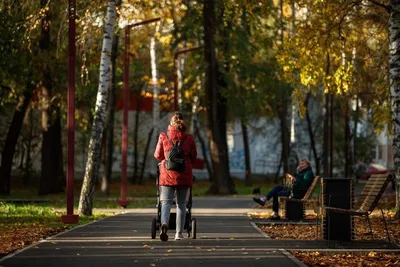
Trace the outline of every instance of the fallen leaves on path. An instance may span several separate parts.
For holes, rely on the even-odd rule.
[[[358,252],[348,252],[344,253],[336,252],[306,251],[289,251],[301,261],[307,265],[313,267],[329,266],[330,267],[348,267],[352,266],[369,267],[379,267],[384,266],[391,267],[400,266],[400,253],[378,252],[374,251]],[[316,225],[298,224],[277,224],[272,223],[267,225],[259,225],[260,229],[273,239],[288,239],[311,240],[316,240]],[[354,240],[371,240],[372,236],[368,234],[369,230],[368,223],[364,218],[354,217]],[[387,224],[392,241],[398,244],[400,243],[400,220],[393,218],[393,212],[385,212],[385,216],[387,220]],[[379,213],[370,215],[372,229],[375,239],[386,240],[385,226]],[[250,214],[253,218],[260,219],[264,219],[272,215],[272,212],[264,211]],[[392,198],[385,198],[379,203],[387,208],[393,206]],[[306,214],[306,219],[316,219],[316,214]]]
[[[310,252],[298,251],[289,251],[305,264],[313,267],[321,266],[338,267],[342,266],[347,267],[353,266],[368,267],[379,267],[383,266],[392,267],[396,267],[400,266],[400,253],[388,253],[369,251],[370,252],[347,253],[342,253],[338,252],[332,253],[324,253],[317,251]],[[316,239],[316,225],[276,225],[260,225],[259,227],[273,239],[291,239],[312,240]],[[364,233],[368,232],[368,226],[364,219],[355,218],[355,240],[368,240],[372,239],[371,235],[367,235]],[[375,216],[371,216],[371,222],[374,235],[376,239],[385,239],[386,235],[383,223],[379,217]],[[391,219],[388,225],[391,238],[397,243],[399,243],[400,237],[400,221]]]
[[[290,252],[308,266],[313,267],[318,267],[322,266],[331,267],[349,267],[354,266],[367,267],[380,267],[384,266],[391,267],[398,267],[400,264],[400,255],[393,253],[365,252],[367,253],[324,253],[316,251],[317,252],[310,252],[290,251]]]

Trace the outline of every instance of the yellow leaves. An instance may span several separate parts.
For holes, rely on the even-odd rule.
[[[171,43],[173,39],[173,38],[172,34],[169,34],[165,36],[160,36],[159,41],[161,43],[165,45],[167,45],[171,44]]]
[[[286,65],[283,66],[283,71],[286,72],[290,71],[290,66]]]
[[[372,251],[368,253],[368,257],[375,257],[376,256],[376,252]]]
[[[334,91],[334,93],[341,95],[349,93],[349,91],[352,87],[353,83],[353,65],[349,63],[344,64],[346,65],[341,65],[336,71],[333,75],[332,80],[333,84],[331,86]]]
[[[142,81],[146,82],[150,82],[151,80],[150,76],[148,75],[143,75],[141,79]]]
[[[319,75],[319,74],[314,68],[313,70],[313,66],[307,65],[300,71],[300,84],[304,85],[305,86],[316,85],[319,80],[318,81]]]
[[[249,213],[248,213],[252,218],[263,219],[267,218],[272,215],[272,212],[251,212]]]

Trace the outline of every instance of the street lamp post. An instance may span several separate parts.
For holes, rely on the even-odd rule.
[[[129,94],[129,64],[130,62],[128,53],[129,49],[130,41],[130,32],[131,28],[138,26],[160,21],[160,18],[156,18],[152,19],[146,20],[136,23],[127,25],[125,28],[125,40],[124,63],[124,78],[123,101],[123,114],[122,137],[122,168],[120,200],[117,201],[118,205],[125,208],[129,205],[129,201],[126,199],[127,183],[127,162],[128,140],[128,116]]]
[[[69,50],[68,55],[68,96],[67,127],[68,131],[67,133],[68,137],[67,152],[67,199],[67,214],[62,216],[61,219],[63,223],[77,223],[79,220],[79,215],[74,215],[73,207],[74,193],[74,155],[75,147],[74,149],[75,137],[75,122],[74,118],[75,108],[75,56],[76,52],[75,41],[75,33],[76,29],[75,25],[76,9],[76,0],[68,0],[69,24],[69,33],[68,38],[69,42],[68,47]]]

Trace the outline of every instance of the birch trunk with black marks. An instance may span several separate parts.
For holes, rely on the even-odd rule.
[[[78,211],[79,215],[92,215],[93,197],[96,182],[98,178],[101,158],[101,145],[107,102],[107,93],[109,85],[111,73],[110,63],[111,61],[111,54],[113,35],[113,30],[115,22],[116,12],[116,1],[112,0],[108,2],[107,13],[101,56],[99,80],[99,84],[96,102],[94,118],[92,129],[91,138],[89,144],[88,154],[84,178],[80,196]]]
[[[389,67],[390,89],[391,100],[392,120],[393,148],[392,146],[395,172],[396,196],[396,218],[400,218],[400,146],[400,0],[391,0],[389,8]]]
[[[107,117],[106,138],[106,148],[103,179],[102,178],[101,190],[104,194],[109,195],[110,191],[110,186],[112,178],[113,163],[114,147],[114,134],[115,114],[116,94],[117,86],[116,71],[117,65],[116,61],[118,54],[119,35],[119,31],[117,31],[112,44],[111,64],[112,68],[111,75],[111,84],[108,103]]]
[[[154,35],[151,37],[150,44],[151,69],[152,77],[153,99],[153,110],[152,108],[153,116],[153,126],[151,132],[149,132],[149,139],[146,145],[145,155],[143,159],[143,162],[139,179],[139,183],[142,183],[143,175],[147,160],[147,156],[149,152],[147,150],[156,146],[158,139],[159,132],[160,114],[160,102],[159,98],[160,94],[160,90],[158,81],[157,60],[156,51],[157,45],[157,41],[156,37],[159,33],[161,28],[161,23],[157,23]],[[153,171],[157,169],[157,162],[154,160],[150,160],[150,167]]]

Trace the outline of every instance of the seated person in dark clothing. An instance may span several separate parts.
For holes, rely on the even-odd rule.
[[[265,197],[258,198],[254,197],[253,200],[262,206],[264,206],[266,201],[272,198],[273,204],[272,208],[274,213],[269,219],[276,220],[280,219],[279,212],[278,214],[279,209],[278,196],[290,196],[293,198],[301,199],[306,193],[312,182],[314,178],[314,174],[311,167],[309,160],[302,159],[296,169],[296,174],[290,176],[291,181],[293,184],[292,191],[288,190],[288,188],[280,185],[276,185]]]

